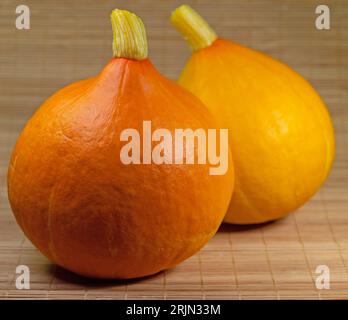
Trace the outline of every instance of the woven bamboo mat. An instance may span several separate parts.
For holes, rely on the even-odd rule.
[[[102,282],[83,279],[53,265],[37,251],[23,235],[13,218],[6,195],[6,173],[10,152],[23,125],[42,101],[59,88],[73,81],[96,74],[111,56],[111,31],[108,17],[110,10],[117,6],[118,1],[100,0],[53,0],[49,1],[23,0],[31,9],[31,30],[21,31],[15,28],[15,8],[18,1],[2,0],[0,6],[0,234],[0,298],[7,299],[21,298],[130,299],[154,298],[163,299],[178,298],[223,299],[267,298],[278,299],[292,298],[305,299],[348,298],[348,110],[347,106],[348,98],[348,4],[347,0],[325,1],[331,8],[331,31],[320,31],[315,28],[315,8],[322,1],[302,0],[274,1],[270,0],[186,1],[197,9],[206,17],[221,36],[263,51],[288,63],[313,83],[327,103],[334,120],[337,142],[337,152],[335,164],[329,179],[320,192],[298,211],[284,219],[266,225],[249,227],[223,226],[203,250],[174,269],[139,281],[116,282]],[[143,18],[148,32],[151,58],[161,72],[175,79],[189,54],[185,44],[168,22],[169,12],[183,1],[139,1],[122,1],[122,8],[134,11]],[[31,271],[31,290],[17,290],[15,286],[15,267],[20,264],[27,265]],[[331,281],[329,290],[318,290],[315,285],[317,275],[315,271],[318,265],[327,265],[330,269]]]

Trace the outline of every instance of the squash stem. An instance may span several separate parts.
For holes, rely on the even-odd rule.
[[[171,22],[175,27],[183,36],[187,41],[193,50],[194,51],[210,46],[217,38],[217,36],[215,32],[203,18],[194,10],[190,7],[186,5],[182,5],[173,11],[171,18]]]
[[[129,11],[116,9],[111,12],[111,21],[113,32],[113,57],[127,58],[137,60],[142,60],[147,58],[148,54],[148,48],[145,28],[143,23],[141,19],[137,16]]]

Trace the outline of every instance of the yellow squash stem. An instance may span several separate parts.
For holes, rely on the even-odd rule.
[[[193,50],[194,51],[210,46],[216,39],[218,37],[214,31],[202,17],[194,10],[190,7],[186,5],[183,5],[174,10],[171,16],[171,22],[175,27],[183,36],[187,41]]]
[[[144,25],[142,21],[139,17],[129,11],[116,9],[111,12],[111,20],[113,32],[113,56],[116,57],[132,59],[137,60],[142,60],[147,58],[148,54],[148,49],[145,29]]]

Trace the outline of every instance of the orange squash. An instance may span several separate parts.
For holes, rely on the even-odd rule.
[[[260,223],[280,218],[304,204],[319,188],[327,178],[334,159],[335,147],[333,126],[328,112],[322,100],[310,84],[297,73],[284,64],[264,54],[227,40],[219,39],[213,30],[194,10],[187,6],[181,6],[172,13],[172,23],[183,35],[193,49],[193,53],[182,72],[178,82],[200,98],[218,120],[220,125],[229,129],[229,140],[233,156],[236,173],[235,189],[225,221],[238,224]]]
[[[111,17],[114,33],[114,58],[109,62],[98,76],[71,84],[57,92],[40,107],[29,121],[20,136],[13,152],[8,173],[8,189],[10,202],[17,221],[26,235],[39,250],[56,264],[82,275],[97,278],[133,278],[149,275],[174,266],[195,253],[213,236],[223,219],[232,193],[233,169],[229,154],[229,169],[225,175],[209,175],[209,164],[156,164],[152,162],[145,165],[143,155],[140,163],[124,164],[120,155],[126,142],[119,138],[123,131],[130,128],[142,133],[144,121],[151,121],[152,129],[165,128],[171,131],[177,128],[205,129],[217,127],[211,115],[198,99],[177,84],[159,74],[148,59],[145,30],[141,20],[127,11],[113,10]]]

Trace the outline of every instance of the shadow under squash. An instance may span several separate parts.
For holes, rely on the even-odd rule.
[[[270,221],[258,224],[244,225],[238,225],[223,223],[218,230],[218,232],[226,233],[229,232],[246,232],[252,230],[263,228],[268,228],[276,225],[277,220],[272,220],[274,221]]]
[[[98,279],[85,277],[72,272],[57,265],[51,264],[49,268],[49,273],[55,278],[62,282],[70,283],[87,287],[92,288],[123,286],[129,284],[140,282],[149,279],[154,278],[162,273],[160,272],[153,275],[132,279],[119,280],[115,279]]]

